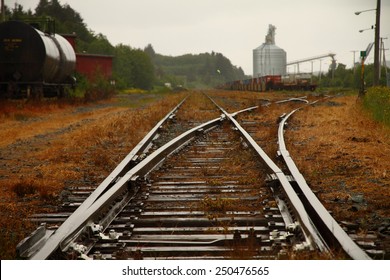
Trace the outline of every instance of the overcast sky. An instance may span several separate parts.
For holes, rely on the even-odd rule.
[[[374,31],[370,29],[359,34],[359,30],[369,28],[375,24],[375,11],[369,11],[356,16],[354,12],[376,8],[376,0],[110,0],[58,0],[62,4],[68,4],[81,15],[88,27],[96,33],[103,33],[113,45],[121,43],[143,49],[149,42],[157,53],[175,56],[189,53],[220,52],[230,59],[233,65],[242,67],[246,74],[251,75],[253,71],[252,58],[252,51],[264,42],[270,24],[276,25],[276,45],[287,51],[287,62],[333,52],[337,61],[351,67],[353,62],[353,50],[365,50],[368,44],[374,41]],[[385,48],[390,47],[390,0],[382,0],[381,19],[381,37],[387,37]],[[35,10],[39,0],[5,0],[6,5],[12,7],[16,1],[26,9]],[[329,67],[330,57],[314,63],[314,71],[319,70],[321,64],[323,71]],[[300,64],[300,70],[310,72],[311,63]],[[373,63],[373,49],[368,59],[368,63]],[[386,59],[390,61],[390,52],[386,51]],[[292,73],[295,67],[291,66],[287,69]],[[358,52],[355,59],[358,60]]]

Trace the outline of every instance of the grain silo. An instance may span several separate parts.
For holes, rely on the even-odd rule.
[[[265,42],[257,48],[253,50],[253,77],[258,77],[268,75],[286,75],[286,52],[282,49],[275,45],[275,33],[276,27],[272,25],[269,25],[268,33],[265,38]]]

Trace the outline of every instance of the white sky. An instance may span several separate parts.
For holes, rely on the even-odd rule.
[[[352,50],[365,50],[368,44],[374,41],[374,30],[369,30],[359,33],[359,29],[366,29],[375,24],[375,11],[369,11],[356,16],[353,12],[376,8],[376,0],[159,0],[58,0],[62,4],[68,4],[81,15],[88,27],[96,33],[103,33],[113,45],[121,43],[143,49],[149,42],[157,53],[175,56],[189,53],[220,52],[230,59],[233,65],[242,67],[246,74],[252,75],[252,51],[263,43],[268,30],[268,24],[276,25],[276,45],[287,51],[287,62],[332,52],[335,53],[337,62],[352,66],[353,60]],[[384,42],[387,49],[390,45],[390,0],[381,0],[381,37],[388,37]],[[12,7],[16,1],[26,9],[35,10],[39,0],[4,0],[7,6]],[[318,71],[321,63],[322,71],[329,67],[330,58],[314,61],[314,71]],[[310,72],[312,63],[300,64],[300,70]],[[367,61],[373,64],[373,49]],[[390,52],[386,51],[386,60],[390,59]],[[293,73],[293,65],[287,69]],[[356,53],[356,61],[360,54]]]

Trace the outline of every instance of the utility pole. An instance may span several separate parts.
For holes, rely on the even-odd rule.
[[[379,72],[380,66],[379,59],[380,53],[379,55],[380,45],[380,41],[379,43],[380,37],[380,20],[381,4],[381,0],[377,0],[376,15],[375,35],[375,40],[374,59],[374,76],[373,85],[375,86],[379,85]]]
[[[355,74],[356,65],[355,56],[356,52],[358,52],[358,50],[353,50],[351,51],[353,54],[353,73]]]
[[[364,76],[365,78],[364,71],[364,66],[365,58],[367,57],[367,53],[364,51],[362,51],[360,57],[361,55],[361,84],[359,92],[359,98],[363,98],[365,94],[365,87]]]
[[[320,71],[319,76],[319,81],[321,81],[322,71],[321,67],[322,69],[322,59],[320,59],[320,69],[319,73]]]
[[[383,40],[385,39],[389,39],[386,37],[382,37],[380,38],[381,42],[380,49],[379,66],[380,64],[379,71],[379,81],[381,78],[381,72],[382,66],[384,66],[386,70],[385,52],[388,49],[385,49]],[[382,59],[383,57],[383,61]]]

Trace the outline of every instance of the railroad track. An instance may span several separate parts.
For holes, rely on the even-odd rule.
[[[311,254],[318,252],[331,258],[333,250],[342,250],[346,258],[369,259],[367,253],[359,247],[342,230],[343,242],[337,236],[329,237],[329,230],[323,229],[319,222],[313,222],[323,217],[308,206],[311,198],[307,189],[302,200],[303,187],[296,187],[298,174],[285,174],[234,118],[237,114],[246,114],[247,109],[229,115],[221,106],[222,116],[205,123],[175,123],[174,117],[181,104],[170,112],[95,190],[87,189],[70,190],[66,201],[58,213],[37,215],[33,219],[44,224],[17,246],[19,257],[34,259],[71,259],[75,258],[96,259],[247,259],[272,259],[289,258],[295,254]],[[279,138],[283,133],[284,119],[279,129]],[[175,127],[175,133],[167,133],[169,126]],[[183,134],[178,133],[177,127],[181,127]],[[286,150],[279,147],[281,153]]]

